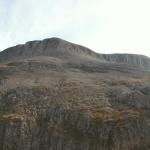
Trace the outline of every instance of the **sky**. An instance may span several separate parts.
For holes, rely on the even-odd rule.
[[[41,40],[46,38],[57,37],[79,44],[83,45],[97,52],[102,53],[130,53],[141,54],[145,55],[150,56],[150,0],[0,0],[0,51],[5,49],[11,46],[14,46],[18,44],[22,44],[28,41],[35,40]]]

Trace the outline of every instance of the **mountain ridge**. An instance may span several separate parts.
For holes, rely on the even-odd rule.
[[[123,63],[131,65],[136,65],[150,68],[150,58],[146,56],[142,55],[134,54],[117,54],[119,53],[113,54],[103,54],[95,52],[90,49],[80,45],[72,43],[62,39],[54,37],[55,38],[51,38],[42,40],[31,41],[27,42],[24,44],[17,45],[13,47],[8,48],[0,52],[0,62],[10,61],[13,59],[26,58],[36,56],[46,56],[59,57],[63,57],[78,60],[77,58],[81,57],[81,59],[88,59],[86,58],[94,59],[101,62],[114,63]]]

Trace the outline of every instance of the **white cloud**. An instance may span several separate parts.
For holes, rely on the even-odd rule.
[[[35,40],[57,36],[76,43],[84,45],[98,52],[105,53],[136,53],[148,55],[150,56],[150,27],[150,10],[149,8],[150,4],[150,0],[54,0],[0,0],[0,51],[8,47],[31,40]]]

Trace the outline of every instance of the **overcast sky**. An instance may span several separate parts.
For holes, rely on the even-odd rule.
[[[0,51],[8,47],[13,46],[17,44],[24,43],[31,40],[38,40],[46,38],[55,37],[59,37],[66,40],[76,43],[81,44],[94,50],[100,53],[133,53],[142,54],[150,56],[150,0],[0,0]]]

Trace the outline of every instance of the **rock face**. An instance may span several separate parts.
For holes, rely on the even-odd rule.
[[[150,59],[148,57],[140,55],[128,54],[111,54],[109,55],[104,55],[102,56],[106,59],[105,60],[112,62],[122,63],[126,63],[132,65],[148,66],[150,66]]]
[[[33,41],[7,49],[0,53],[0,142],[0,150],[149,150],[150,148],[150,66],[150,59],[145,56],[125,54],[113,54],[109,55],[96,53],[87,48],[56,38],[39,41]]]
[[[13,58],[17,59],[15,58],[27,58],[35,56],[46,56],[63,57],[74,57],[78,56],[79,57],[83,55],[89,55],[91,58],[91,55],[95,55],[96,57],[96,54],[87,48],[74,44],[68,42],[58,38],[52,38],[50,39],[46,39],[42,41],[32,41],[25,43],[27,44],[22,45],[18,45],[14,47],[6,49],[6,50],[1,53],[0,54],[1,61],[10,60],[12,60]]]

